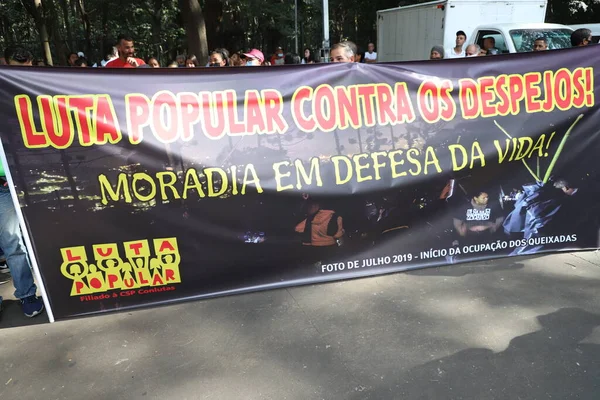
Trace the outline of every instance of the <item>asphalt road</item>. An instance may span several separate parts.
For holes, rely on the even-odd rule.
[[[515,258],[452,266],[343,282],[269,291],[43,325],[44,318],[31,321],[21,316],[17,303],[9,302],[0,320],[0,399],[223,399],[227,400],[276,399],[357,399],[598,399],[600,392],[600,252],[591,252],[528,258]],[[10,286],[0,286],[1,295],[10,295]],[[26,322],[38,324],[15,327]]]

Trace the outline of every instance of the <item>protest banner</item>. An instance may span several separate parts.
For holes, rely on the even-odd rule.
[[[0,132],[34,259],[56,319],[170,302],[380,274],[467,261],[546,252],[598,248],[599,111],[595,101],[595,69],[600,63],[596,49],[576,49],[523,55],[397,64],[337,64],[260,68],[154,69],[124,70],[0,67]]]

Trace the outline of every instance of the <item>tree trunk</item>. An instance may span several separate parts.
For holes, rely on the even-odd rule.
[[[68,54],[68,49],[66,44],[62,37],[59,26],[60,24],[60,20],[55,4],[52,0],[45,0],[47,15],[46,22],[47,20],[47,28],[50,33],[56,52],[57,59],[55,63],[57,65],[64,65]]]
[[[91,36],[91,24],[89,18],[89,16],[85,10],[84,0],[76,0],[76,4],[84,29],[86,44],[85,54],[89,57],[92,51]]]
[[[160,50],[162,27],[163,5],[163,0],[153,0],[153,10],[151,10],[152,32],[152,39],[150,54],[152,56],[160,58]]]
[[[205,0],[204,13],[206,17],[206,25],[208,48],[213,49],[220,47],[226,47],[225,38],[222,33],[221,25],[221,21],[223,17],[223,0]]]
[[[42,48],[44,55],[46,65],[52,66],[53,64],[52,56],[50,48],[48,32],[47,31],[44,13],[43,11],[42,0],[34,0],[35,9],[36,9],[38,31],[39,31]]]
[[[110,1],[106,0],[101,3],[101,13],[102,35],[101,52],[100,56],[103,60],[107,53],[112,52],[112,44],[110,45],[107,44],[108,34],[108,18]]]
[[[53,65],[52,60],[52,55],[50,50],[49,39],[47,30],[45,20],[43,9],[42,0],[20,0],[26,10],[34,20],[37,29],[39,34],[42,48],[44,55],[45,61],[47,65]]]
[[[0,33],[4,39],[4,43],[7,47],[9,44],[14,42],[14,37],[12,37],[10,28],[11,26],[7,15],[3,15],[1,18],[2,32]]]
[[[69,18],[69,9],[68,5],[67,0],[60,0],[60,6],[62,10],[64,22],[64,24],[67,36],[67,43],[70,51],[74,48],[73,37],[71,29],[71,26]]]
[[[195,54],[201,65],[206,64],[208,57],[208,51],[205,19],[200,5],[198,0],[179,0],[181,13],[183,19],[187,37],[187,42],[188,54]]]

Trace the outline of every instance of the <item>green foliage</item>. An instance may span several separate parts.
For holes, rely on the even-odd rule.
[[[41,20],[45,22],[48,30],[55,64],[63,64],[69,51],[83,51],[91,62],[99,62],[109,51],[116,37],[123,32],[130,33],[135,39],[139,57],[157,56],[164,65],[186,49],[185,34],[177,0],[42,0]],[[225,47],[233,52],[255,47],[261,49],[268,58],[276,46],[282,46],[287,51],[294,51],[294,0],[202,0],[209,48]],[[331,43],[345,39],[354,40],[363,50],[370,41],[376,41],[376,10],[417,3],[424,0],[329,0]],[[0,0],[0,48],[12,43],[21,43],[31,48],[38,58],[42,53],[36,21],[32,13],[34,0]],[[306,47],[316,50],[321,47],[323,38],[322,0],[298,0],[298,18],[299,54]],[[600,14],[600,2],[596,0],[549,0],[547,22],[574,23],[595,22]]]

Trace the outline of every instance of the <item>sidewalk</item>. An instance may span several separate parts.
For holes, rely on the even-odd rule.
[[[417,399],[598,399],[600,388],[600,252],[591,252],[528,258],[516,258],[443,267],[344,282],[269,291],[50,324],[5,328],[23,322],[18,305],[14,302],[0,318],[0,335],[0,399],[174,399],[275,400],[348,399],[352,400]],[[2,296],[10,292],[10,284],[0,287]]]

